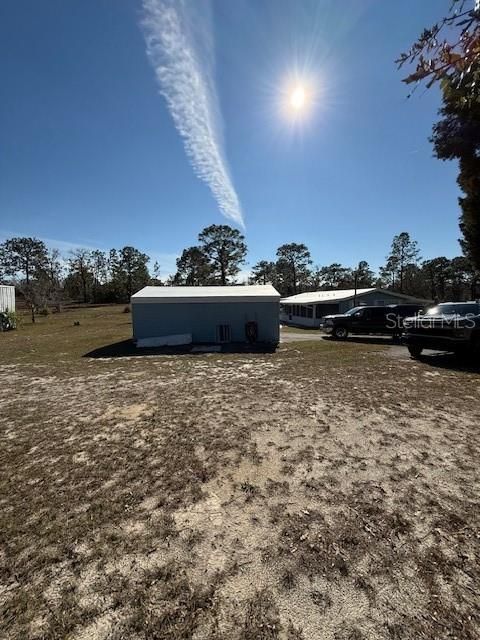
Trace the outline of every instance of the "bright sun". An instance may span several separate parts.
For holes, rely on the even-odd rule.
[[[296,111],[301,111],[306,105],[306,92],[304,87],[298,84],[293,90],[290,95],[289,100],[291,108]]]
[[[306,124],[313,112],[317,107],[317,83],[314,77],[310,74],[293,73],[285,77],[276,95],[278,101],[277,105],[284,120],[289,122],[296,129],[300,129]]]

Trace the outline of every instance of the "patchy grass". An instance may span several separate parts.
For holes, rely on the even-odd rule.
[[[126,305],[116,305],[67,310],[61,313],[54,313],[47,316],[38,316],[34,325],[28,314],[21,314],[18,330],[2,333],[0,344],[0,363],[22,363],[31,364],[44,362],[48,364],[54,360],[62,362],[76,360],[81,356],[94,349],[131,338],[131,316],[122,312]]]
[[[275,354],[227,354],[86,358],[84,354],[130,337],[130,317],[121,306],[73,311],[42,319],[0,337],[0,636],[14,640],[37,639],[317,640],[476,638],[480,637],[478,460],[480,452],[480,389],[478,372],[447,367],[448,360],[409,361],[400,349],[362,342],[303,341],[284,344]]]
[[[309,328],[297,326],[289,325],[281,325],[281,332],[286,333],[308,334],[310,333],[318,335],[323,334],[319,328]]]

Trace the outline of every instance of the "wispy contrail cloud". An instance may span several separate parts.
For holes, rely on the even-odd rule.
[[[190,15],[196,9],[193,1],[188,7],[183,0],[143,0],[144,16],[142,22],[147,48],[147,54],[156,74],[161,93],[165,98],[175,125],[184,142],[185,149],[196,175],[208,185],[223,215],[243,227],[244,223],[240,203],[229,174],[228,167],[224,156],[218,102],[212,77],[213,50],[210,25],[205,23],[204,17]],[[197,28],[200,23],[204,29]]]

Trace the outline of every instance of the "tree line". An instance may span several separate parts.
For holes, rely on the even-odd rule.
[[[13,237],[0,244],[0,281],[14,284],[31,310],[33,322],[37,310],[46,310],[50,307],[60,308],[65,301],[76,301],[86,303],[120,302],[129,300],[130,295],[153,280],[147,266],[149,257],[137,249],[129,246],[107,252],[79,248],[70,252],[69,256],[63,258],[57,249],[49,249],[43,241],[36,238],[26,237]]]
[[[405,231],[394,237],[384,264],[376,274],[367,261],[363,260],[353,267],[335,263],[324,266],[314,266],[310,251],[304,243],[289,243],[281,245],[276,252],[275,260],[261,260],[251,267],[249,284],[271,284],[284,296],[315,290],[379,287],[435,301],[458,300],[476,297],[477,291],[478,273],[468,258],[461,256],[450,259],[442,256],[427,260],[422,260],[417,242]],[[237,231],[225,225],[217,226],[213,225],[199,235],[199,245],[185,248],[177,262],[177,272],[164,284],[177,285],[189,285],[228,284],[240,270],[240,266],[244,263],[247,250],[244,237]],[[205,243],[205,231],[208,239]]]
[[[271,282],[284,295],[293,295],[306,291],[378,287],[434,301],[459,300],[476,297],[479,277],[470,260],[463,256],[449,259],[443,256],[425,260],[421,258],[418,243],[405,231],[394,237],[384,264],[376,274],[365,259],[352,267],[336,263],[325,266],[313,266],[310,252],[305,244],[287,244],[278,248],[275,261],[262,260],[252,267],[250,282],[255,283]]]
[[[60,309],[62,304],[68,301],[87,303],[128,303],[131,295],[146,285],[169,286],[191,286],[236,284],[242,265],[246,263],[247,245],[240,231],[227,225],[212,225],[202,230],[198,237],[198,244],[185,248],[176,262],[176,271],[163,282],[160,278],[160,268],[156,262],[149,271],[150,256],[131,246],[105,251],[78,248],[65,257],[56,249],[49,249],[42,240],[26,237],[14,237],[0,244],[0,280],[15,285],[31,310],[33,320],[36,311],[53,307]],[[278,247],[274,260],[262,259],[251,268],[248,284],[271,284],[284,296],[315,290],[323,290],[379,287],[435,301],[469,299],[477,296],[478,273],[468,258],[462,255],[451,259],[442,256],[422,261],[417,242],[405,231],[394,237],[384,264],[376,274],[365,259],[353,266],[346,266],[339,263],[315,267],[309,248],[304,243],[287,243]]]
[[[62,256],[58,250],[49,248],[42,240],[30,237],[13,237],[0,244],[0,282],[14,284],[30,309],[33,321],[38,310],[47,311],[51,306],[60,310],[63,303],[73,301],[85,303],[118,303],[129,302],[131,295],[146,285],[201,284],[228,284],[234,280],[245,260],[247,249],[244,239],[239,231],[226,225],[212,225],[203,230],[198,236],[199,246],[185,250],[177,261],[177,272],[164,282],[160,280],[160,266],[156,263],[149,269],[150,257],[132,245],[106,251],[77,248],[67,256]]]

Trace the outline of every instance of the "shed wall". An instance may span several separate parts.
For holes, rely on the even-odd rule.
[[[196,343],[216,343],[218,325],[225,324],[231,327],[231,342],[245,342],[245,323],[251,320],[258,323],[258,342],[275,343],[279,342],[279,302],[253,302],[195,303],[132,303],[133,334],[136,339],[178,334],[192,334],[192,340]]]
[[[0,312],[10,311],[13,312],[15,311],[15,287],[7,285],[0,285]]]

